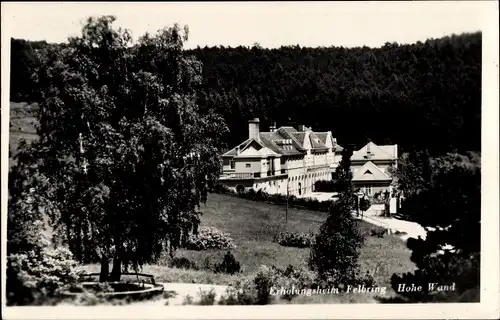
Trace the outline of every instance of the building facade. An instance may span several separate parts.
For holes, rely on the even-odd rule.
[[[313,191],[315,182],[319,180],[331,180],[332,174],[341,158],[341,153],[343,149],[332,136],[331,132],[315,132],[310,128],[300,125],[296,128],[289,126],[285,126],[278,128],[271,126],[268,132],[260,132],[260,120],[256,118],[248,122],[248,139],[222,155],[222,162],[223,170],[220,180],[221,184],[240,192],[250,189],[259,190],[269,193],[275,193],[295,195],[299,196]]]
[[[351,166],[353,173],[353,177],[352,182],[355,188],[360,190],[368,196],[372,196],[377,193],[387,191],[392,192],[391,188],[392,178],[389,173],[389,168],[392,166],[397,167],[398,150],[397,145],[377,145],[373,142],[369,142],[362,148],[354,152],[351,158]]]

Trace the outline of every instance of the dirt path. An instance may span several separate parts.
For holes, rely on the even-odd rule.
[[[364,221],[389,229],[393,234],[397,231],[406,233],[397,236],[406,241],[409,237],[416,238],[420,237],[425,240],[427,232],[420,224],[413,222],[407,221],[394,218],[384,217],[379,216],[377,210],[372,210],[373,206],[365,212],[362,218]]]
[[[136,302],[142,305],[152,305],[156,306],[165,305],[183,305],[187,295],[189,295],[194,303],[200,300],[199,293],[201,289],[204,292],[209,292],[212,288],[216,295],[214,300],[219,301],[220,297],[226,293],[227,286],[222,285],[202,284],[180,283],[161,283],[164,287],[164,297],[160,299],[140,302]]]

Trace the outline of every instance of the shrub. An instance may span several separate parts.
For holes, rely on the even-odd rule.
[[[221,194],[231,194],[232,192],[228,187],[219,183],[220,184],[216,184],[210,191],[211,192]]]
[[[333,180],[318,180],[320,181],[316,181],[314,185],[314,188],[316,192],[337,192],[338,190],[337,181]]]
[[[221,273],[234,274],[240,272],[240,263],[237,261],[232,253],[228,251],[225,255],[224,254],[223,261],[219,264],[215,265],[214,270],[217,273]]]
[[[76,283],[78,276],[75,268],[77,264],[70,251],[64,248],[58,248],[56,249],[43,249],[40,251],[33,250],[25,253],[20,253],[12,254],[7,257],[7,303],[10,305],[21,305],[32,304],[37,305],[51,303],[57,298],[60,291],[67,286]]]
[[[208,291],[204,291],[200,289],[199,293],[198,291],[198,295],[200,298],[199,305],[214,305],[216,296],[215,290],[213,288]]]
[[[279,297],[289,301],[298,294],[297,290],[298,291],[305,290],[318,287],[316,274],[312,271],[299,268],[289,265],[286,269],[281,269],[273,266],[271,268],[274,273],[274,277],[273,288],[279,294],[281,289],[290,289],[295,288],[297,291],[291,293],[284,293]]]
[[[185,296],[183,301],[183,305],[192,305],[193,303],[193,298],[192,296],[188,294],[188,295]]]
[[[263,305],[271,303],[273,299],[270,293],[271,288],[273,284],[274,276],[273,270],[265,266],[261,266],[258,272],[253,276],[237,280],[231,287],[226,290],[226,294],[221,297],[219,304],[228,305]]]
[[[222,194],[227,194],[238,197],[254,201],[258,201],[269,202],[275,204],[279,204],[281,205],[287,202],[287,196],[282,194],[269,194],[265,192],[260,189],[257,191],[250,189],[247,191],[238,192],[229,190],[227,187],[220,187],[219,189],[215,188],[211,191]],[[333,201],[330,200],[326,201],[319,201],[316,199],[302,198],[298,198],[291,194],[288,198],[288,205],[291,207],[304,208],[317,211],[328,212],[330,206]]]
[[[359,208],[362,212],[364,212],[368,210],[370,208],[371,204],[370,200],[367,198],[364,197],[360,199]]]
[[[310,247],[314,240],[314,234],[310,233],[295,233],[283,232],[276,235],[273,240],[283,246],[297,247],[300,248]]]
[[[196,264],[188,259],[184,257],[177,258],[179,257],[175,257],[169,262],[170,267],[173,267],[183,269],[189,269],[198,270],[198,268]]]
[[[314,272],[300,268],[296,268],[290,265],[285,269],[281,269],[274,266],[269,267],[265,266],[261,266],[258,272],[253,276],[238,281],[231,287],[227,289],[226,294],[221,297],[219,304],[230,305],[263,305],[272,303],[276,299],[282,298],[290,301],[298,292],[287,294],[279,295],[281,289],[288,289],[295,288],[299,290],[304,289],[312,288],[316,287],[316,277]]]
[[[233,287],[228,287],[226,290],[225,294],[223,294],[220,298],[218,303],[221,305],[239,305],[243,304],[238,300],[239,296],[239,294],[238,290]]]
[[[217,228],[211,227],[199,227],[198,234],[190,236],[186,244],[186,248],[190,250],[196,250],[198,251],[210,249],[234,249],[235,247],[233,240],[228,233],[223,232]]]
[[[380,238],[383,238],[386,232],[386,229],[381,228],[379,229],[372,228],[370,231],[370,235],[372,236],[376,236]]]

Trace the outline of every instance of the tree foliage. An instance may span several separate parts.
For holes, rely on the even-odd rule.
[[[477,154],[462,155],[450,153],[443,156],[422,161],[425,165],[419,167],[418,163],[403,163],[396,174],[400,181],[419,175],[421,179],[415,179],[414,186],[403,184],[406,198],[403,203],[402,211],[410,216],[417,222],[424,226],[432,228],[427,232],[426,239],[408,239],[408,248],[412,250],[411,260],[416,264],[417,270],[413,273],[393,276],[392,283],[394,288],[403,283],[414,283],[423,287],[424,291],[420,293],[400,293],[410,301],[478,301],[479,297],[481,198],[481,175],[479,158]],[[437,283],[447,285],[454,283],[456,287],[454,291],[442,292],[435,292],[428,287],[428,283]],[[421,156],[415,158],[423,160]]]
[[[24,183],[24,188],[31,188],[46,204],[44,213],[80,262],[101,261],[104,281],[107,275],[108,261],[113,258],[112,278],[118,279],[122,270],[122,265],[136,268],[144,263],[155,259],[164,250],[175,250],[199,222],[198,204],[206,200],[207,188],[213,186],[219,174],[218,150],[221,146],[221,137],[226,131],[224,120],[206,105],[202,107],[197,103],[197,92],[202,79],[202,66],[197,60],[183,55],[183,44],[187,37],[187,29],[183,31],[177,26],[160,30],[154,35],[145,35],[133,44],[129,31],[113,28],[114,17],[89,18],[83,29],[81,36],[69,39],[69,46],[47,46],[38,53],[39,62],[35,75],[36,99],[39,103],[38,120],[38,141],[33,143],[29,151],[19,154],[19,165],[12,170],[25,178],[34,174],[36,182]],[[23,183],[14,181],[20,187]]]

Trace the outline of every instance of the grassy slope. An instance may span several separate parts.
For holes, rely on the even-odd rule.
[[[38,121],[33,114],[34,108],[32,105],[28,105],[24,103],[18,103],[10,102],[10,119],[9,142],[9,149],[14,157],[17,153],[17,146],[21,140],[25,140],[28,142],[37,139],[36,131],[35,127]],[[15,163],[11,157],[8,165],[12,166]]]
[[[288,208],[288,222],[285,224],[285,207],[242,199],[224,195],[211,194],[206,205],[202,205],[202,225],[216,227],[231,234],[237,246],[234,252],[235,257],[242,265],[244,274],[248,274],[256,271],[261,264],[285,267],[290,264],[298,266],[305,265],[310,249],[302,248],[284,247],[272,241],[275,233],[281,231],[302,232],[317,231],[320,225],[326,217],[326,213]],[[369,235],[369,231],[373,226],[360,220],[359,226],[366,239],[364,246],[361,251],[360,263],[364,271],[368,270],[373,273],[378,284],[383,285],[389,285],[391,274],[412,271],[415,266],[409,259],[411,253],[403,241],[396,237],[387,235],[383,238],[374,237]],[[201,265],[206,256],[220,261],[224,252],[201,252],[181,250],[176,255],[186,257]]]
[[[325,218],[325,213],[290,208],[287,225],[284,219],[284,207],[265,203],[251,201],[225,195],[210,194],[206,205],[202,205],[202,225],[216,227],[231,234],[237,247],[233,252],[236,258],[242,264],[242,275],[231,275],[217,274],[203,270],[184,270],[157,265],[145,265],[142,272],[153,274],[158,282],[188,282],[222,284],[227,285],[239,277],[249,275],[255,272],[260,265],[273,265],[284,267],[290,264],[298,266],[304,265],[309,253],[309,248],[300,248],[284,247],[272,242],[275,232],[284,231],[303,232],[316,231]],[[368,269],[374,276],[378,286],[387,286],[387,296],[391,296],[395,293],[390,287],[390,278],[393,273],[402,273],[414,270],[414,265],[410,260],[410,253],[403,241],[396,237],[387,235],[383,238],[373,237],[368,234],[373,225],[361,221],[358,226],[366,236],[365,244],[361,250],[360,263],[363,273]],[[371,303],[376,302],[371,294],[343,294],[331,295],[301,296],[293,300],[293,303]],[[176,257],[186,257],[201,266],[206,258],[220,262],[225,251],[200,251],[178,250]],[[96,265],[85,266],[85,270],[92,272],[98,272],[100,268]]]

